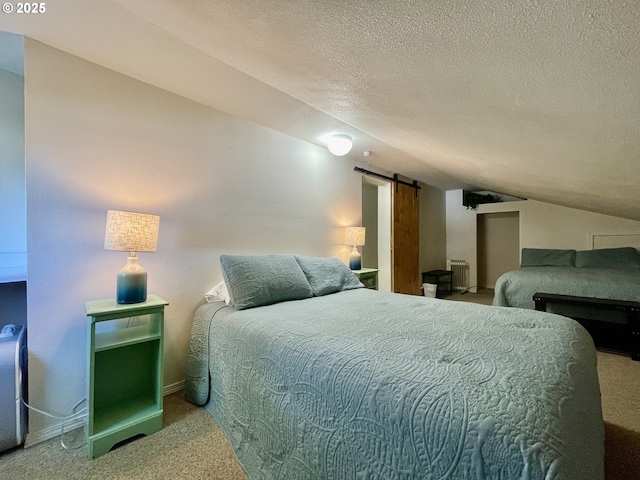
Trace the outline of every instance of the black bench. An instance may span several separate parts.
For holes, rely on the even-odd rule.
[[[604,299],[597,298],[541,293],[536,293],[532,296],[537,311],[547,311],[548,306],[557,307],[554,312],[570,317],[582,324],[591,335],[596,345],[603,348],[630,353],[633,360],[640,361],[640,302]],[[619,320],[614,322],[606,320],[608,316],[614,316]],[[585,313],[590,313],[586,317]]]

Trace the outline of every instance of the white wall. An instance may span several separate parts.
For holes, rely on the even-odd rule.
[[[362,266],[365,268],[378,268],[378,186],[370,183],[366,183],[363,175],[362,192],[362,226],[366,227],[365,238],[365,245],[361,247],[362,259]]]
[[[0,247],[0,269],[4,267],[24,266],[24,262],[26,251],[26,207],[25,184],[24,108],[23,77],[15,73],[0,69]]]
[[[391,292],[392,275],[391,240],[392,222],[391,199],[391,183],[378,184],[378,234],[378,288],[380,291]]]
[[[350,160],[332,156],[327,150],[219,112],[27,39],[25,50],[26,148],[27,163],[29,383],[31,404],[52,412],[66,414],[86,394],[86,340],[87,322],[84,301],[115,296],[115,274],[126,262],[127,253],[103,250],[106,209],[143,211],[160,215],[158,252],[140,254],[140,262],[148,272],[148,291],[166,298],[165,385],[178,384],[183,378],[192,317],[207,290],[221,279],[218,256],[223,253],[296,253],[312,255],[337,255],[346,261],[350,249],[343,245],[343,226],[361,224],[361,179]],[[32,413],[30,437],[51,430],[52,421]]]
[[[422,188],[419,190],[420,212],[420,230],[419,234],[420,248],[420,272],[438,269],[444,269],[446,266],[446,239],[445,235],[446,227],[446,196],[444,191],[428,185],[420,184]]]
[[[462,204],[462,189],[446,192],[446,204],[447,258],[464,259],[469,262],[469,285],[477,285],[477,273],[476,214],[515,211],[519,212],[520,222],[520,248],[545,248],[587,250],[592,247],[591,236],[595,234],[640,234],[640,222],[531,200],[479,205],[477,211],[466,209]]]
[[[446,259],[466,260],[469,266],[467,274],[467,287],[469,287],[477,285],[477,230],[476,211],[468,210],[462,204],[462,190],[446,191]]]

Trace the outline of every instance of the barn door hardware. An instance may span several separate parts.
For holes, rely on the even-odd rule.
[[[383,179],[389,181],[394,182],[396,186],[396,192],[398,192],[398,184],[401,184],[409,186],[415,189],[415,194],[417,198],[418,195],[418,190],[421,188],[417,181],[415,180],[411,183],[405,181],[398,178],[397,172],[393,177],[390,177],[374,172],[356,166],[353,170],[361,173]]]

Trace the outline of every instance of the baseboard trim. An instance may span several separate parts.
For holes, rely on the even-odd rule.
[[[32,432],[27,433],[24,446],[27,448],[51,439],[61,435],[64,424],[64,432],[68,433],[78,428],[84,428],[86,417],[82,416],[67,423],[61,423],[51,426],[39,431],[31,433]],[[185,389],[185,381],[183,380],[163,387],[163,396],[167,396]]]
[[[182,380],[173,384],[164,386],[163,389],[163,396],[167,396],[185,389],[185,382],[186,381]]]
[[[63,434],[63,424],[64,426],[64,433],[68,433],[78,428],[84,428],[86,418],[82,416],[67,423],[63,423],[51,426],[36,432],[29,432],[27,433],[24,446],[27,448],[59,436]]]

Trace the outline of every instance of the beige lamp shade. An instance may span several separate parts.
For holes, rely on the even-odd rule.
[[[344,244],[346,245],[361,246],[365,245],[365,227],[345,227],[345,237]]]
[[[105,250],[110,250],[136,252],[152,252],[156,251],[159,226],[159,216],[150,214],[131,212],[109,210],[107,213],[107,219],[104,246]]]

